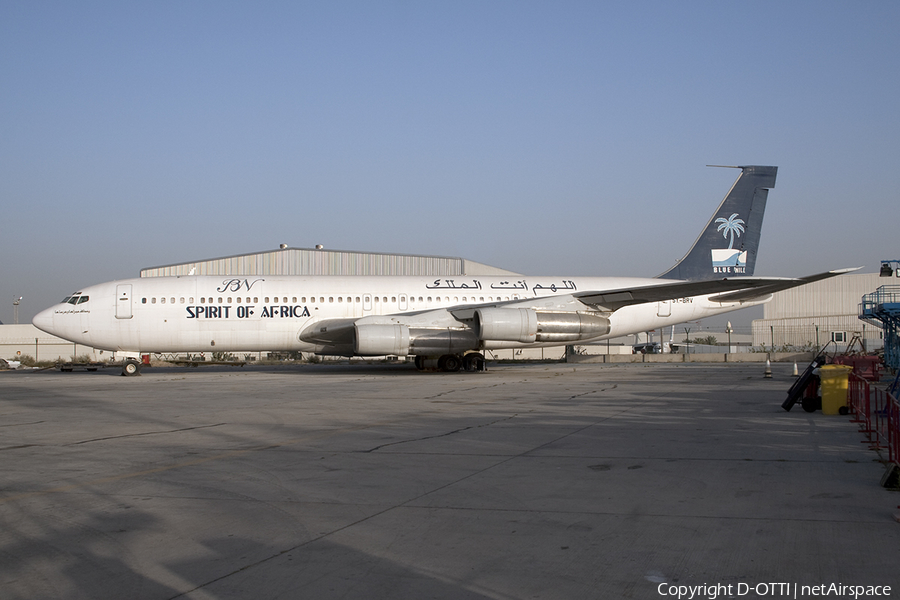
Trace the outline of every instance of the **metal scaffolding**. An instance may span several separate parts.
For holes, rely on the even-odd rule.
[[[900,329],[900,285],[888,285],[879,287],[874,293],[863,295],[858,317],[865,321],[882,327],[884,334],[884,342],[885,364],[896,370],[900,369],[900,338],[897,333]]]

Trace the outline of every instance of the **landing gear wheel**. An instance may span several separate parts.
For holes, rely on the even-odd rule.
[[[458,355],[448,355],[441,356],[438,363],[439,369],[446,372],[458,372],[462,365],[462,361]]]
[[[122,376],[135,376],[140,375],[141,365],[138,361],[131,359],[125,361],[122,368]]]
[[[422,356],[416,355],[415,358],[415,364],[416,368],[420,371],[424,370],[424,362],[425,358]]]
[[[466,371],[485,371],[485,360],[483,355],[479,353],[469,353],[464,356],[463,361],[463,366]]]

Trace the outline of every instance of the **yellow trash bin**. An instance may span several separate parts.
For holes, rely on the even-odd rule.
[[[841,407],[847,406],[848,384],[849,374],[852,370],[852,367],[844,365],[824,365],[818,369],[821,385],[822,410],[823,414],[832,415],[838,415]]]

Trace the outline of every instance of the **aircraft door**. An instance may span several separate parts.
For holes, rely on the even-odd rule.
[[[367,312],[371,312],[372,308],[372,294],[363,294],[363,309],[364,313]]]
[[[659,317],[667,317],[671,316],[671,307],[672,301],[660,301],[658,304],[658,313],[657,313]]]
[[[116,319],[132,319],[132,284],[118,284],[116,290]]]
[[[404,293],[399,296],[399,310],[404,311],[406,311],[408,307],[408,302],[407,297]]]

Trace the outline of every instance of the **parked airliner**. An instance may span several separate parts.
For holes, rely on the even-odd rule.
[[[774,188],[777,166],[742,166],[741,173],[687,254],[671,269],[655,278],[546,276],[252,276],[247,275],[154,277],[122,280],[86,287],[32,319],[37,328],[75,343],[116,352],[127,357],[122,373],[139,374],[141,353],[184,352],[297,351],[346,356],[415,356],[417,367],[450,371],[482,369],[485,350],[589,343],[686,322],[766,302],[772,293],[853,270],[832,271],[796,279],[753,277],[768,189]]]

